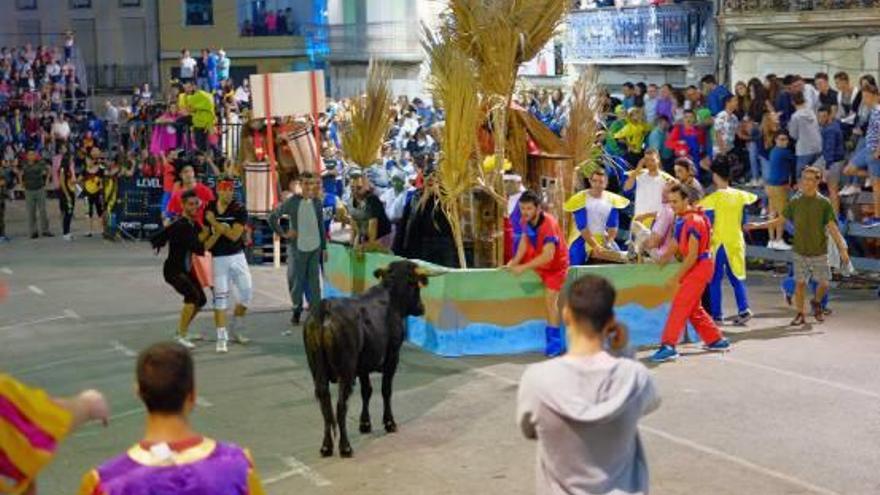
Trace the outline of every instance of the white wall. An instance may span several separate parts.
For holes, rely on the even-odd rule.
[[[781,76],[790,73],[810,77],[817,72],[822,71],[831,75],[839,71],[847,71],[852,78],[862,74],[872,74],[876,77],[878,69],[878,54],[880,54],[880,36],[860,37],[854,38],[840,38],[816,47],[796,50],[784,50],[752,40],[741,40],[734,44],[731,72],[731,81],[745,81],[752,77],[763,78],[766,74],[773,73]]]
[[[361,94],[365,91],[366,64],[353,64],[349,65],[335,65],[330,68],[331,84],[330,96],[334,98],[346,98]],[[402,65],[398,64],[392,66],[391,90],[394,96],[405,95],[412,97],[419,96],[425,96],[423,85],[419,77],[419,65],[413,64]]]

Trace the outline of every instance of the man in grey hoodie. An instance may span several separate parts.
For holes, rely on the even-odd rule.
[[[294,194],[274,209],[269,216],[269,224],[275,233],[288,240],[287,253],[287,277],[293,308],[292,325],[298,325],[301,319],[304,293],[311,307],[316,307],[321,297],[319,264],[326,258],[326,239],[324,233],[324,226],[322,201],[318,197],[319,181],[313,174],[307,172],[300,175],[302,183],[302,194]],[[289,224],[287,231],[282,229],[280,222],[281,216],[288,216]]]
[[[789,134],[796,142],[795,147],[796,163],[797,167],[795,180],[799,179],[802,171],[805,167],[816,164],[822,153],[822,140],[820,128],[816,114],[811,107],[802,93],[794,93],[791,98],[796,109],[788,125]]]
[[[647,494],[649,486],[647,462],[637,427],[639,419],[657,408],[660,401],[651,375],[641,363],[627,358],[614,357],[604,350],[620,351],[627,346],[626,330],[615,320],[613,309],[616,292],[605,278],[587,275],[572,283],[562,312],[570,340],[568,353],[561,357],[530,365],[522,376],[518,394],[517,421],[526,439],[537,439],[536,493],[540,495],[575,494]]]

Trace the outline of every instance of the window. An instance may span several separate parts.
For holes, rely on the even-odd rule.
[[[140,7],[141,5],[141,0],[119,0],[119,6],[122,7]]]
[[[88,9],[92,7],[91,0],[69,0],[69,9]]]
[[[213,0],[184,0],[184,24],[188,26],[202,26],[213,25]]]
[[[269,36],[302,35],[303,23],[308,21],[308,15],[312,8],[305,4],[311,3],[303,0],[245,0],[238,0],[238,11],[239,29],[241,36]]]
[[[37,10],[37,0],[16,0],[16,10]]]

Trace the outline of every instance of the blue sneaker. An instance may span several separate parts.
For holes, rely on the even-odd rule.
[[[730,342],[726,338],[722,338],[710,344],[704,345],[704,349],[711,351],[723,352],[729,350],[731,346]]]
[[[867,228],[869,228],[880,227],[880,217],[872,217],[865,219],[862,223],[862,227]]]
[[[677,359],[680,356],[675,347],[667,345],[661,345],[661,347],[651,356],[650,360],[653,362],[658,363],[670,361]]]
[[[556,357],[565,353],[565,339],[561,328],[546,326],[545,329],[545,337],[546,341],[545,348],[545,356],[550,357]]]

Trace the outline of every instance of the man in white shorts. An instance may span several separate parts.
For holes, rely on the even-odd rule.
[[[244,252],[244,232],[248,215],[245,206],[234,199],[234,182],[230,179],[221,179],[217,185],[218,199],[208,206],[205,213],[206,222],[215,230],[219,230],[222,234],[211,250],[213,257],[213,299],[214,317],[217,334],[216,351],[223,354],[228,351],[227,344],[230,334],[237,343],[246,344],[250,340],[242,334],[244,324],[243,320],[252,297],[252,279]],[[226,311],[230,297],[230,282],[234,285],[238,298],[234,309],[232,322],[227,332],[227,323]]]

